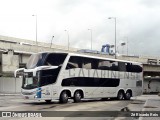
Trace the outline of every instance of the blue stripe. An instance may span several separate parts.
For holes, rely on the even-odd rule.
[[[36,94],[37,98],[41,98],[41,88],[39,88],[41,87],[37,88],[37,93]]]

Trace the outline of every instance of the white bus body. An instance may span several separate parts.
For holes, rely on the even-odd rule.
[[[142,71],[142,67],[141,63],[127,61],[107,58],[91,56],[79,54],[54,52],[55,53],[46,52],[44,53],[32,54],[25,68],[21,69],[15,71],[15,77],[18,71],[22,71],[23,73],[22,95],[23,95],[25,99],[38,100],[44,100],[47,102],[57,99],[61,101],[60,102],[64,103],[68,102],[68,99],[72,99],[76,102],[80,102],[81,99],[90,98],[110,98],[115,97],[120,100],[124,99],[129,100],[133,96],[137,96],[142,94],[142,82],[143,76]]]

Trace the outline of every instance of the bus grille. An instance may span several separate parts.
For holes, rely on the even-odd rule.
[[[34,94],[34,92],[22,92],[23,95],[30,95]]]

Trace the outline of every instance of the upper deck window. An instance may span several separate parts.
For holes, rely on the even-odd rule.
[[[50,53],[52,54],[49,54],[45,60],[45,61],[44,65],[55,66],[61,66],[63,63],[67,55],[67,54],[54,53]]]
[[[29,59],[29,60],[26,65],[27,69],[32,69],[36,67],[39,61],[40,62],[41,61],[43,57],[42,54],[32,54]]]
[[[142,72],[142,68],[141,65],[131,63],[123,61],[122,62],[120,61],[107,60],[101,59],[92,58],[80,56],[71,56],[68,63],[66,67],[66,69],[82,68],[89,69],[93,69],[106,70],[115,71],[130,72],[134,72],[138,73]]]
[[[60,53],[39,53],[37,54],[32,54],[28,61],[26,66],[28,70],[29,69],[32,69],[36,67],[45,65],[46,67],[46,65],[51,66],[61,66],[59,65],[63,64],[64,61],[67,55],[68,54]]]

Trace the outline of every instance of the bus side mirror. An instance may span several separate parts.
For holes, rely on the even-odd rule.
[[[20,68],[16,70],[15,69],[14,75],[15,79],[17,77],[17,73],[21,71],[22,72],[23,72],[25,68]]]

